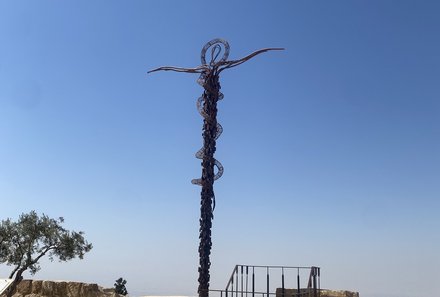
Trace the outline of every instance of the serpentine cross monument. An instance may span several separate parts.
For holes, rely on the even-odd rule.
[[[195,155],[197,158],[202,160],[202,174],[201,178],[193,179],[191,183],[202,186],[201,195],[201,213],[199,235],[200,242],[198,250],[199,254],[199,276],[198,280],[199,284],[198,291],[199,297],[208,297],[210,276],[209,272],[210,266],[210,256],[212,243],[211,238],[211,231],[213,215],[213,211],[215,207],[215,197],[213,187],[214,181],[221,177],[224,169],[220,162],[213,157],[216,149],[216,141],[223,131],[222,127],[217,121],[217,102],[223,98],[223,94],[220,91],[219,75],[223,70],[237,66],[262,53],[274,50],[285,50],[282,48],[266,48],[258,50],[241,59],[228,61],[229,51],[230,50],[228,42],[223,39],[213,39],[204,46],[201,52],[201,65],[195,68],[187,68],[168,66],[160,67],[147,72],[149,73],[157,71],[171,71],[191,73],[199,73],[200,75],[197,81],[204,89],[202,96],[197,99],[197,108],[203,119],[203,146]],[[210,48],[210,57],[208,64],[206,60],[206,54]],[[215,174],[214,166],[217,169]]]

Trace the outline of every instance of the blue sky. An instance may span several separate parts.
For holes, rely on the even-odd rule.
[[[152,294],[195,295],[197,287],[197,256],[200,189],[189,181],[200,176],[200,163],[193,155],[202,145],[201,131],[202,121],[194,103],[202,92],[195,74],[162,72],[146,75],[148,70],[164,65],[194,67],[200,64],[200,50],[207,41],[221,36],[231,44],[230,59],[240,58],[262,47],[285,47],[286,51],[265,53],[236,68],[225,71],[220,78],[225,98],[219,104],[218,120],[225,129],[217,144],[216,158],[226,167],[224,175],[215,185],[217,204],[213,225],[212,288],[223,288],[235,264],[321,266],[323,288],[359,290],[362,297],[403,296],[432,296],[439,291],[440,263],[440,201],[440,82],[440,4],[434,1],[223,1],[211,4],[201,1],[0,1],[0,172],[1,218],[14,217],[33,209],[55,217],[65,216],[67,227],[84,231],[95,248],[81,261],[45,264],[35,278],[77,280],[109,286],[120,276],[126,278],[131,295]],[[11,268],[0,265],[0,274],[6,277]]]

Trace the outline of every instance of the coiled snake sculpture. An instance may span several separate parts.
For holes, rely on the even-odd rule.
[[[257,55],[272,50],[283,50],[283,48],[267,48],[261,49],[241,59],[228,61],[230,48],[228,42],[223,39],[213,39],[204,46],[201,52],[201,65],[195,68],[185,68],[169,66],[165,66],[154,69],[147,73],[158,71],[171,71],[191,73],[201,73],[197,81],[204,89],[203,95],[197,99],[197,109],[204,120],[203,127],[203,146],[195,155],[197,158],[202,160],[202,178],[192,179],[192,183],[202,187],[201,196],[200,240],[199,249],[199,287],[198,289],[199,297],[208,297],[209,293],[209,281],[210,256],[212,243],[211,238],[211,231],[213,215],[213,211],[215,207],[215,197],[213,187],[214,181],[218,179],[223,175],[224,169],[221,163],[213,157],[216,149],[216,142],[223,130],[222,126],[217,122],[217,102],[223,99],[223,95],[220,91],[219,75],[223,70],[237,66],[243,63]],[[206,54],[210,48],[210,59],[208,64],[206,60]],[[214,167],[218,169],[215,174]]]

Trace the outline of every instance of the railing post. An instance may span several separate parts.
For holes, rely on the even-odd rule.
[[[233,275],[231,277],[231,297],[235,296],[234,295],[234,272]],[[234,271],[235,273],[235,270]]]
[[[243,265],[241,265],[241,297],[243,297],[243,282],[244,282],[243,278],[244,274]]]
[[[320,267],[317,267],[318,279],[318,295],[321,296],[321,292],[320,279]]]
[[[269,267],[267,267],[267,297],[269,297]]]
[[[246,297],[248,297],[248,268],[250,267],[246,266],[246,289],[245,287],[246,293]]]
[[[255,297],[255,278],[254,267],[252,267],[252,297]]]
[[[237,265],[236,272],[236,297],[238,297],[238,289],[239,285],[238,282],[239,284],[238,277],[238,267]]]
[[[282,297],[285,297],[285,290],[284,275],[284,268],[282,268]]]
[[[317,294],[317,283],[316,281],[317,271],[316,267],[312,267],[313,275],[313,291],[314,297],[318,297]]]

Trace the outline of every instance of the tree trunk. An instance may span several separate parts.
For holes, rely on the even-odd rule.
[[[18,285],[21,281],[23,279],[22,274],[26,269],[21,268],[16,271],[16,274],[13,281],[7,290],[6,295],[8,297],[12,297],[14,294]]]

